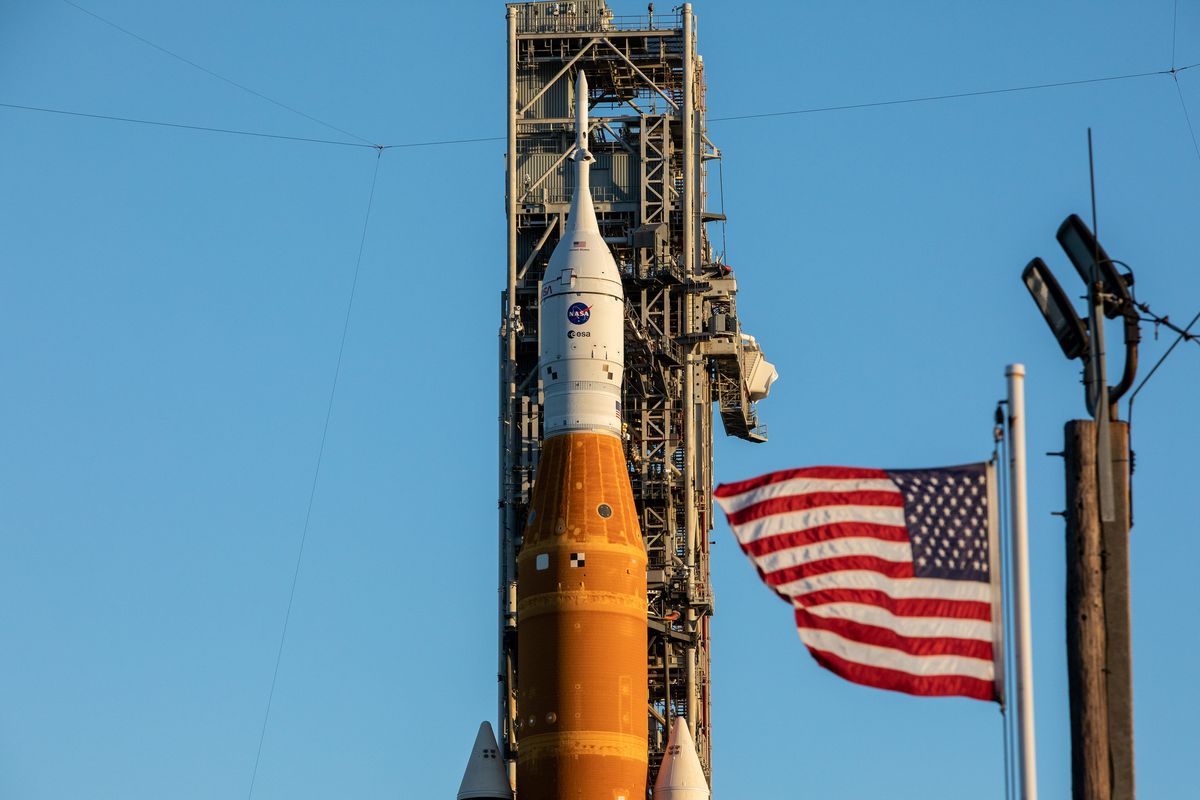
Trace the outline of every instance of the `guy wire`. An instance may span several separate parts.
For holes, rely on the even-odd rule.
[[[293,607],[304,550],[310,526],[311,516],[333,408],[358,281],[383,149],[378,149],[360,239],[337,355],[333,379],[328,399],[312,481],[290,586],[287,604],[275,660],[247,798],[252,798],[259,767],[288,628]]]

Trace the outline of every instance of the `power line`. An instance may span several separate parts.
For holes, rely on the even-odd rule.
[[[495,137],[468,138],[427,141],[407,143],[401,143],[379,146],[381,150],[393,149],[435,146],[499,141],[503,141],[507,138],[502,136]]]
[[[62,0],[62,2],[138,41],[227,84],[285,110],[370,146],[375,146],[372,142],[354,133],[327,122],[266,95],[252,88],[233,80],[158,44],[70,0]]]
[[[308,533],[316,490],[327,439],[335,396],[342,365],[345,346],[360,273],[361,265],[382,155],[382,149],[378,149],[354,268],[353,277],[337,354],[335,370],[328,400],[306,511],[275,661],[249,788],[248,797],[252,798],[270,714],[287,632],[294,601],[303,554]]]
[[[1175,67],[1177,32],[1178,0],[1174,0],[1171,69],[1165,70],[1069,81],[892,100],[784,111],[708,118],[713,122],[775,117],[908,104],[1054,88],[1144,77],[1165,73],[1174,74],[1200,66],[1200,62],[1179,68]],[[503,137],[492,137],[437,141],[390,145],[378,145],[360,136],[284,103],[210,69],[148,39],[93,11],[71,0],[62,0],[62,2],[138,41],[236,88],[299,116],[357,140],[365,146],[395,148],[430,146],[503,140]]]
[[[1185,340],[1200,342],[1195,336],[1189,333],[1191,329],[1200,319],[1200,312],[1198,312],[1184,329],[1180,329],[1171,326],[1180,333],[1175,340],[1159,359],[1150,371],[1137,386],[1129,398],[1127,416],[1130,426],[1132,426],[1134,403],[1138,394],[1180,343]]]
[[[1181,328],[1171,322],[1169,316],[1160,316],[1151,309],[1147,303],[1140,303],[1135,300],[1136,307],[1148,316],[1140,317],[1141,321],[1155,323],[1155,338],[1157,339],[1158,326],[1163,326],[1176,333],[1183,339],[1195,343],[1200,347],[1200,335],[1190,334],[1190,329],[1200,317],[1200,312],[1185,328]]]
[[[289,141],[348,147],[371,148],[384,150],[503,141],[503,136],[447,139],[396,143],[383,145],[306,137],[155,120],[0,102],[0,107],[9,109],[188,130]],[[711,122],[744,120],[821,113],[957,99],[1115,81],[1167,74],[1177,78],[1178,74],[1200,66],[1199,62],[1172,69],[1088,79],[910,98],[783,111],[707,118]]]
[[[12,109],[93,119],[206,132],[300,142],[360,148],[379,148],[375,145],[344,141],[313,138],[189,124],[82,112],[69,110],[5,103],[0,103],[0,107]]]
[[[1200,143],[1198,143],[1196,134],[1194,130],[1186,102],[1184,98],[1177,74],[1172,74],[1181,106],[1197,158],[1200,160]]]
[[[1178,0],[1174,0],[1173,7],[1172,41],[1171,64],[1172,69],[1174,70],[1176,53],[1177,34]]]
[[[1176,75],[1182,72],[1200,67],[1200,61],[1181,67],[1168,69],[1101,77],[973,91],[851,104],[815,107],[804,109],[713,117],[706,117],[708,122],[731,121],[822,113],[958,99],[1082,85],[1125,80],[1162,75]]]
[[[334,140],[207,126],[75,111],[69,110],[0,102],[0,108],[44,113],[92,119],[223,134],[317,144],[381,150],[439,146],[496,141],[502,141],[505,137],[485,137],[405,142],[386,145],[365,144],[340,140]]]
[[[984,90],[890,100],[782,111],[747,114],[721,117],[710,117],[709,121],[730,121],[800,115],[938,101],[1030,91],[1132,79],[1166,74],[1170,74],[1172,70],[1158,70],[1145,72],[1103,77]],[[1179,72],[1199,65],[1194,64],[1174,71]]]

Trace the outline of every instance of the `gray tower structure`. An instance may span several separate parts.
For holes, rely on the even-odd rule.
[[[539,297],[545,266],[563,227],[574,183],[569,157],[574,139],[573,97],[576,70],[584,68],[591,84],[592,191],[600,226],[622,273],[626,298],[626,379],[622,406],[626,457],[648,556],[649,698],[647,740],[653,781],[675,717],[686,717],[706,775],[711,776],[710,620],[714,607],[709,572],[709,546],[712,527],[713,402],[717,402],[725,433],[758,443],[767,439],[753,403],[765,396],[776,373],[753,339],[743,333],[736,307],[737,281],[710,242],[706,225],[723,217],[706,209],[706,164],[721,155],[706,133],[704,65],[696,50],[696,19],[688,3],[667,14],[616,17],[604,0],[513,3],[507,6],[507,279],[501,305],[500,354],[499,744],[512,776],[519,742],[516,726],[517,671],[516,562],[539,456],[542,406],[537,366]]]

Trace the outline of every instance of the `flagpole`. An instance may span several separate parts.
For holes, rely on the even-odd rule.
[[[1014,644],[1017,665],[1016,674],[1009,678],[1015,683],[1015,702],[1019,732],[1018,754],[1022,800],[1037,800],[1033,694],[1031,624],[1028,566],[1027,466],[1025,441],[1024,364],[1011,364],[1007,367],[1009,450],[1012,550],[1010,557]]]

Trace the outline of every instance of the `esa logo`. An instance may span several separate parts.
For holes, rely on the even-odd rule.
[[[567,332],[567,336],[569,339],[586,338],[590,338],[592,334],[588,331],[582,330],[579,331],[571,330]]]
[[[581,325],[587,322],[590,317],[590,308],[582,303],[573,303],[567,310],[567,318],[572,324]]]

